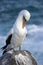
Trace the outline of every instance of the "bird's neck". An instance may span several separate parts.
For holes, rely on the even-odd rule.
[[[22,27],[23,21],[22,16],[19,16],[16,21],[16,26],[17,26],[22,29]]]

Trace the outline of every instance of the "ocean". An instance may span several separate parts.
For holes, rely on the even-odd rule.
[[[11,29],[13,27],[13,23],[14,24],[16,19],[18,15],[21,10],[25,9],[29,11],[31,15],[31,17],[29,21],[26,26],[27,27],[28,35],[25,40],[23,46],[22,44],[22,49],[25,50],[26,50],[30,51],[35,58],[36,58],[38,65],[43,65],[43,0],[0,0],[0,48],[2,47],[5,45],[5,40],[8,33]],[[2,54],[2,50],[0,49],[0,58]]]

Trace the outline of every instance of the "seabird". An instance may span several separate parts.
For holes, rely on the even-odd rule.
[[[25,10],[22,10],[19,14],[13,27],[13,32],[9,33],[8,37],[6,39],[6,44],[3,48],[2,46],[3,51],[4,49],[3,54],[9,50],[13,48],[13,49],[19,47],[19,51],[20,49],[22,44],[26,36],[27,32],[27,30],[25,26],[26,26],[27,20],[28,22],[30,18],[30,14],[29,11]]]

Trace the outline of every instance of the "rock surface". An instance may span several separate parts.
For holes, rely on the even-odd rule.
[[[2,56],[1,58],[0,56],[0,65],[37,65],[37,62],[36,61],[30,52],[26,51],[16,51],[10,50],[10,51],[6,53],[3,55]]]

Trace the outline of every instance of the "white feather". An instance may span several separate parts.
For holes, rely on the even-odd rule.
[[[8,46],[11,46],[15,48],[21,46],[21,45],[23,42],[26,36],[27,32],[27,31],[26,27],[22,28],[23,19],[23,15],[27,21],[30,19],[30,13],[26,10],[22,10],[19,14],[17,19],[13,27],[13,30],[12,28],[8,36],[12,33],[11,44]]]

